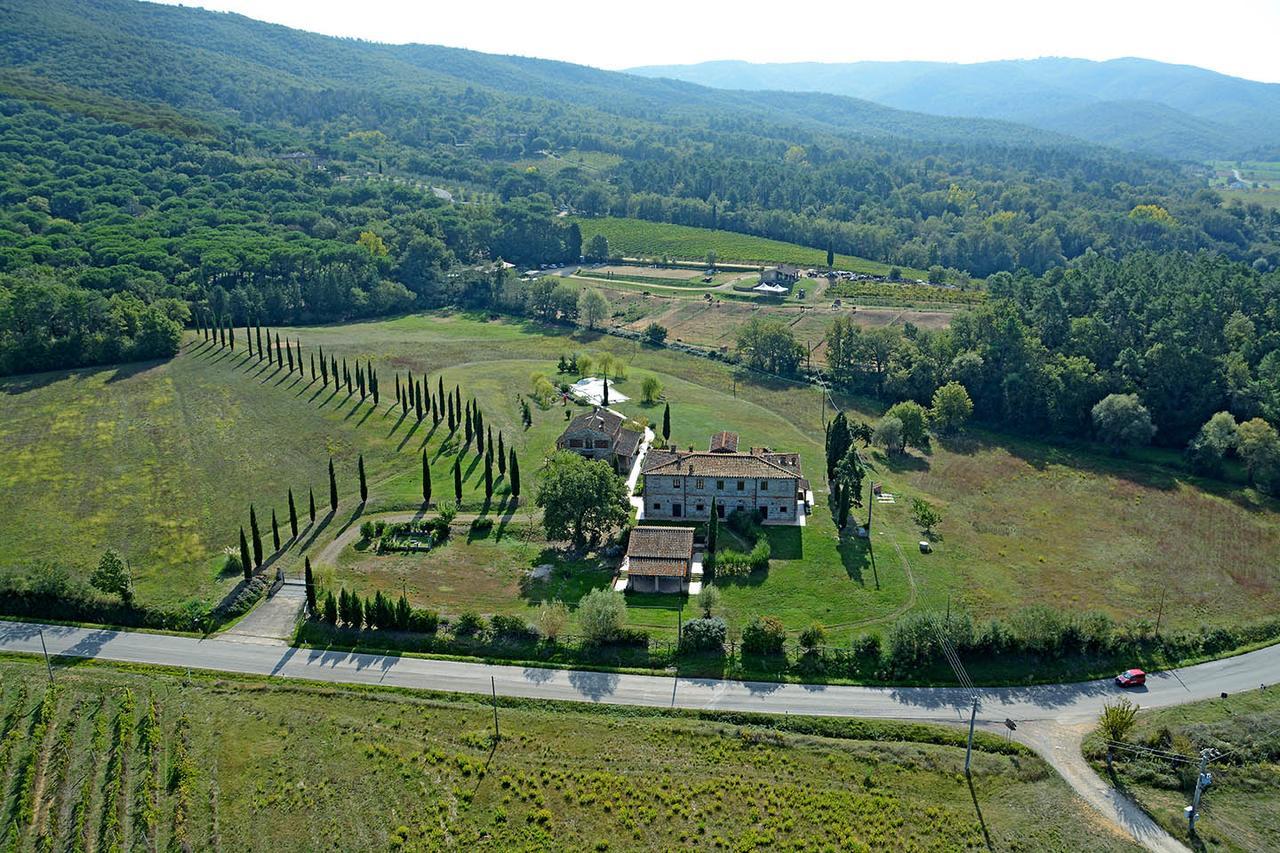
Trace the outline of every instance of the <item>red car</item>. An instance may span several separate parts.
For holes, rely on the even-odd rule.
[[[1115,677],[1115,683],[1120,687],[1124,688],[1141,686],[1145,684],[1146,674],[1143,670],[1134,668],[1126,671],[1120,674]]]

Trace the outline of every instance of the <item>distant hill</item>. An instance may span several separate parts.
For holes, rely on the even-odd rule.
[[[1280,151],[1280,85],[1246,80],[1195,67],[1131,58],[1100,62],[1062,57],[967,64],[924,62],[788,63],[711,62],[694,65],[650,66],[630,70],[641,76],[673,78],[720,88],[820,92],[860,98],[901,109],[939,115],[975,117],[1017,122],[1120,148],[1183,159],[1234,158],[1248,155],[1271,156]]]

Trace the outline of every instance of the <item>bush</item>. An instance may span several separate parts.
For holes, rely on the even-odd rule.
[[[782,654],[784,648],[785,630],[780,620],[771,616],[753,618],[742,631],[742,648],[744,654],[765,656]]]
[[[409,631],[426,634],[435,634],[439,624],[439,618],[437,613],[424,609],[415,608],[411,611],[408,628]]]
[[[881,647],[880,638],[876,635],[860,635],[854,638],[852,646],[852,653],[855,657],[866,660],[872,660],[878,662],[881,654]]]
[[[807,651],[811,651],[823,645],[826,639],[825,628],[817,622],[802,631],[799,638],[800,646]]]
[[[727,625],[723,619],[716,617],[705,617],[688,621],[684,624],[681,637],[681,651],[708,651],[723,652],[725,642],[727,634]]]
[[[584,596],[578,606],[578,619],[582,634],[587,642],[601,644],[615,641],[625,626],[627,614],[625,600],[621,593],[603,589],[596,589]]]
[[[536,639],[537,633],[533,628],[520,618],[506,615],[494,615],[490,622],[491,632],[494,639],[512,640],[521,640],[526,641]]]
[[[485,628],[485,621],[483,617],[474,611],[465,611],[458,618],[453,627],[453,634],[458,637],[471,637],[482,633]]]
[[[547,640],[554,643],[567,625],[570,615],[567,607],[562,601],[558,600],[544,601],[540,606],[537,619],[539,629]]]
[[[376,527],[372,521],[365,521],[359,528],[362,541],[371,542],[377,537]]]
[[[486,535],[491,531],[494,525],[494,520],[490,517],[475,518],[470,525],[470,533],[478,535]]]
[[[748,510],[741,508],[733,511],[729,516],[727,522],[730,529],[745,539],[754,541],[764,537],[765,533],[760,523],[762,519],[757,510]]]
[[[707,560],[711,563],[717,578],[740,577],[750,574],[751,568],[748,555],[731,549],[721,548],[716,554],[708,556]]]
[[[758,539],[747,557],[751,570],[762,570],[768,567],[769,560],[771,556],[771,546],[769,540],[763,536]]]

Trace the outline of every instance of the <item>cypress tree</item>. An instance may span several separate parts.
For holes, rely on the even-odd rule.
[[[245,332],[246,344],[249,356],[254,356],[253,345],[253,340],[251,334],[250,326],[246,317],[245,324]]]
[[[507,463],[504,444],[504,439],[501,430],[498,435],[497,454],[497,459],[499,472],[500,476],[505,476],[507,467]]]
[[[243,527],[241,525],[239,533],[240,556],[244,578],[247,581],[251,580],[253,568],[250,558],[249,548]]]
[[[294,371],[294,357],[293,350],[286,340],[285,345],[286,357],[287,355],[288,372],[291,373]]]
[[[601,406],[607,408],[609,405],[609,384],[607,372],[603,376],[602,391],[602,397]]]
[[[362,453],[358,458],[358,468],[360,492],[362,504],[366,502],[368,493],[366,479],[365,468]]]
[[[378,383],[376,371],[371,373],[371,388],[374,406],[378,406],[380,402]]]
[[[218,336],[219,344],[220,348],[225,348],[226,344],[225,334],[225,330],[219,321],[218,330]]]
[[[438,425],[440,421],[440,415],[438,403],[438,398],[434,397],[431,397],[430,402],[431,413],[433,425]]]
[[[275,336],[276,362],[277,367],[283,367],[283,356],[281,352],[282,346],[280,337],[277,331]]]
[[[476,450],[478,455],[484,452],[485,445],[484,440],[484,431],[482,427],[482,422],[477,409],[474,427],[476,444]]]
[[[714,495],[710,505],[710,515],[707,523],[706,540],[706,544],[707,552],[713,554],[715,553],[718,536],[718,527],[719,521],[717,513],[717,501]]]
[[[462,475],[460,465],[460,456],[455,458],[453,469],[455,499],[456,503],[460,505],[462,500]]]
[[[256,510],[251,503],[250,512],[250,519],[251,533],[254,556],[254,563],[255,567],[260,568],[263,561],[263,549],[260,532],[256,516]]]
[[[331,357],[330,362],[331,366],[330,371],[333,377],[335,393],[340,388],[340,379],[336,357]]]
[[[351,593],[350,600],[350,611],[351,615],[350,626],[358,630],[362,627],[364,616],[363,604],[359,596],[355,593]]]
[[[462,415],[462,400],[460,392],[460,386],[455,385],[454,399],[455,417],[460,426],[461,423]]]
[[[671,429],[670,424],[670,404],[666,403],[664,409],[662,431],[664,441],[669,441]]]
[[[260,362],[264,356],[264,350],[262,340],[262,328],[259,322],[256,326],[257,357]]]
[[[486,502],[491,501],[493,493],[493,459],[492,452],[485,454],[484,471],[484,481]]]
[[[332,459],[330,456],[329,465],[329,475],[330,503],[331,511],[336,511],[338,504],[338,494],[335,473]]]
[[[294,497],[291,487],[288,490],[288,505],[292,538],[296,539],[298,535],[298,521]]]
[[[357,385],[362,403],[366,399],[366,383],[363,368],[357,364],[356,373]]]
[[[273,507],[271,517],[273,541],[274,552],[278,552],[281,547],[281,542],[276,513]]]
[[[353,392],[353,376],[344,359],[343,364],[343,372],[345,380],[346,390],[350,396]]]
[[[456,420],[453,405],[453,398],[450,394],[447,404],[447,422],[450,434],[456,431]]]
[[[425,507],[430,505],[432,491],[432,484],[427,453],[425,449],[422,452],[422,494]]]
[[[300,376],[304,375],[304,365],[303,361],[300,340],[296,338],[294,344],[296,352],[296,358],[297,370]]]
[[[304,576],[305,580],[307,601],[309,613],[314,614],[317,612],[317,608],[316,593],[312,569],[309,556],[304,558]]]
[[[438,379],[437,396],[440,401],[442,411],[444,407],[444,392],[443,379],[442,374]]]
[[[309,515],[310,521],[314,524],[316,517],[316,508],[313,489],[309,486]]]
[[[473,427],[470,407],[468,407],[465,414],[465,420],[464,431],[465,441],[464,446],[470,446],[473,436]]]
[[[316,378],[316,358],[314,353],[309,353],[310,369],[310,377],[313,382]]]
[[[421,422],[423,415],[421,388],[420,382],[415,388],[411,389],[412,393],[411,395],[414,396],[414,403],[416,418],[418,422]]]
[[[323,605],[323,620],[330,625],[335,625],[337,621],[339,608],[337,603],[331,590],[326,592],[326,594]]]
[[[321,349],[319,358],[322,380],[322,384],[327,387],[329,378],[329,370],[328,363],[323,354],[322,347]]]
[[[510,450],[509,467],[511,482],[511,493],[514,499],[518,499],[520,495],[520,477],[519,472],[518,459],[513,448]]]
[[[409,407],[409,396],[410,388],[406,387],[401,390],[401,407],[402,415],[407,416]]]

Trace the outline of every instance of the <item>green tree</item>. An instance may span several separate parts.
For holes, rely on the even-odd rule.
[[[1272,494],[1280,492],[1280,437],[1275,428],[1260,418],[1254,418],[1239,425],[1237,430],[1238,440],[1238,453],[1245,466],[1251,482],[1261,490]]]
[[[281,547],[281,540],[278,527],[278,523],[276,513],[273,507],[271,515],[271,522],[273,541],[273,553],[278,552]]]
[[[588,241],[586,255],[588,259],[598,261],[604,261],[609,259],[610,255],[610,250],[607,237],[601,233],[597,233]]]
[[[503,433],[499,430],[496,456],[498,465],[499,476],[505,476],[507,471],[507,459]]]
[[[717,499],[714,495],[711,501],[706,533],[706,549],[709,554],[715,554],[718,542],[718,531],[719,523]]]
[[[330,507],[332,512],[336,512],[338,505],[338,493],[335,472],[332,457],[330,457],[328,470],[329,476]]]
[[[315,584],[309,556],[304,558],[304,575],[308,612],[314,615],[317,611],[317,597]]]
[[[308,490],[309,494],[309,504],[308,508],[310,521],[313,525],[315,521],[317,513],[313,490],[310,486]]]
[[[251,534],[254,556],[254,567],[261,568],[263,561],[263,547],[259,528],[256,516],[256,510],[251,503],[250,512],[250,522]]]
[[[796,373],[806,350],[796,341],[794,334],[786,323],[780,320],[754,316],[739,328],[737,336],[737,348],[744,361],[752,368],[775,374],[788,375]]]
[[[544,527],[549,538],[562,540],[569,539],[579,548],[588,544],[593,546],[609,531],[625,523],[630,513],[625,480],[613,472],[606,462],[589,460],[573,452],[561,451],[551,455],[541,473],[536,503],[544,512]]]
[[[1118,452],[1122,448],[1149,444],[1156,430],[1147,408],[1141,404],[1136,394],[1110,394],[1092,408],[1092,419],[1097,437]]]
[[[585,325],[588,330],[593,330],[607,318],[610,310],[608,302],[600,291],[594,288],[584,288],[578,295],[578,310],[579,320]]]
[[[841,410],[835,416],[826,431],[825,440],[827,475],[829,481],[835,479],[835,468],[844,457],[853,442],[846,415]]]
[[[252,579],[253,565],[251,560],[249,548],[243,526],[241,526],[239,532],[240,559],[245,582]]]
[[[924,499],[913,498],[911,504],[911,513],[914,521],[926,535],[931,535],[932,529],[942,521],[942,516],[934,506]]]
[[[662,430],[663,440],[669,442],[671,432],[670,409],[670,405],[668,402],[664,407]]]
[[[879,421],[874,429],[873,442],[879,446],[884,448],[888,454],[892,455],[902,450],[904,446],[903,437],[903,423],[898,417],[886,416]]]
[[[654,377],[650,376],[643,379],[641,386],[641,394],[642,400],[645,404],[652,405],[656,403],[661,396],[663,391],[663,387],[660,381]]]
[[[702,613],[704,618],[712,618],[716,610],[719,609],[721,602],[721,594],[718,588],[711,584],[705,584],[698,596],[698,606]]]
[[[359,486],[362,505],[367,503],[368,493],[367,483],[364,463],[362,453],[358,457],[358,470]]]
[[[324,622],[330,625],[336,625],[338,618],[338,604],[331,590],[326,591],[323,606],[323,618]]]
[[[1099,732],[1106,742],[1108,768],[1110,769],[1113,759],[1115,744],[1123,744],[1136,724],[1139,707],[1127,698],[1122,698],[1114,702],[1105,703],[1098,722]]]
[[[430,506],[432,491],[432,483],[427,452],[424,448],[422,452],[422,493],[424,506]]]
[[[288,490],[288,504],[291,534],[292,538],[296,540],[298,536],[298,519],[294,497],[291,487]]]
[[[509,458],[508,469],[510,473],[510,488],[512,497],[517,500],[520,496],[520,476],[518,462],[514,447],[509,450]]]
[[[118,595],[125,606],[132,606],[134,596],[132,576],[130,568],[119,552],[112,547],[105,551],[90,578],[90,584],[96,589],[108,594]]]
[[[1222,472],[1225,455],[1237,448],[1238,441],[1238,426],[1234,417],[1230,412],[1224,411],[1215,414],[1207,421],[1187,447],[1187,458],[1193,469],[1198,473],[1218,477]]]
[[[655,322],[652,322],[645,327],[642,333],[643,339],[645,343],[655,346],[659,346],[663,344],[667,338],[668,332],[667,328]]]
[[[826,264],[827,268],[830,269],[834,267],[834,252],[832,244],[829,242],[827,247]]]
[[[456,456],[453,468],[453,474],[455,501],[459,506],[462,502],[462,475],[460,463],[460,456]]]
[[[485,500],[487,504],[492,500],[493,492],[493,459],[492,450],[484,456],[484,478]]]
[[[626,624],[627,614],[626,602],[622,594],[609,589],[594,589],[580,600],[577,611],[579,628],[585,640],[590,643],[605,644],[619,637]]]
[[[886,412],[886,418],[896,418],[902,422],[902,439],[904,444],[916,447],[923,448],[928,446],[928,411],[919,403],[912,401],[903,401],[894,404]]]
[[[557,598],[550,601],[543,601],[539,608],[537,619],[537,624],[540,631],[547,640],[554,643],[567,626],[570,616],[568,607]]]
[[[939,387],[934,393],[929,414],[930,420],[941,433],[948,434],[958,431],[967,423],[973,412],[973,403],[964,385],[955,380]]]

